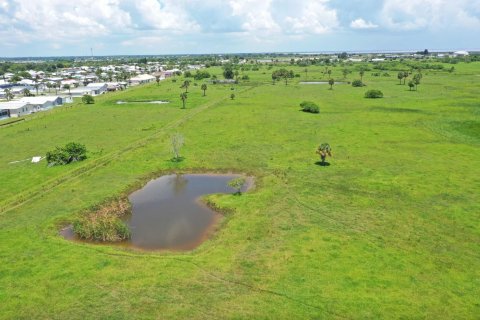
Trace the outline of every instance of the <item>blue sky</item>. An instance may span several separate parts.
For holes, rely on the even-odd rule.
[[[0,56],[38,56],[89,55],[91,47],[96,55],[255,52],[287,51],[304,52],[331,51],[408,50],[428,50],[480,49],[480,0],[263,0],[52,0],[0,0]]]

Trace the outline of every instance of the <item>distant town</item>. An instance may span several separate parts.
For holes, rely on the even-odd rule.
[[[455,63],[460,59],[464,61],[478,61],[479,53],[464,51],[430,53],[425,49],[424,51],[396,53],[308,53],[225,54],[208,55],[111,57],[88,57],[0,58],[0,119],[14,118],[41,111],[72,102],[74,98],[79,98],[86,95],[95,96],[155,81],[159,82],[167,78],[189,73],[213,66],[221,66],[226,64],[243,65],[282,65],[286,64],[302,66],[317,65],[327,65],[341,63],[348,65],[363,62],[379,63],[405,59],[416,59]]]

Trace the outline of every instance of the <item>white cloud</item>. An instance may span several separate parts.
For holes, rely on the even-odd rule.
[[[162,1],[154,0],[143,0],[139,1],[135,1],[135,6],[141,16],[142,22],[146,24],[152,29],[165,30],[174,30],[184,32],[190,32],[198,30],[199,26],[196,22],[191,20],[188,16],[188,10],[181,2],[173,0],[166,0]]]
[[[365,20],[361,18],[357,18],[359,19],[354,20],[350,23],[350,27],[354,29],[373,29],[378,27],[379,26],[369,21],[365,21]]]
[[[131,26],[132,23],[130,14],[120,8],[120,0],[80,0],[72,1],[56,0],[42,1],[20,0],[12,0],[10,4],[2,5],[6,12],[3,23],[8,26],[9,31],[7,35],[13,38],[20,38],[19,41],[42,40],[62,39],[65,40],[79,40],[79,38],[101,36]]]
[[[454,1],[446,0],[424,0],[420,1],[414,0],[385,0],[381,12],[383,23],[388,28],[400,31],[405,30],[432,29],[437,29],[457,27],[480,27],[480,0],[458,0]]]
[[[281,31],[280,27],[273,18],[271,12],[271,8],[272,0],[265,0],[261,1],[255,0],[230,0],[229,2],[232,12],[232,16],[240,17],[243,19],[242,28],[245,31],[262,31],[270,33]]]
[[[308,0],[296,2],[296,4],[300,10],[293,15],[288,15],[285,20],[287,23],[285,30],[288,34],[290,32],[300,34],[304,33],[321,34],[330,32],[338,27],[339,23],[336,10],[332,9],[327,6],[328,0]]]

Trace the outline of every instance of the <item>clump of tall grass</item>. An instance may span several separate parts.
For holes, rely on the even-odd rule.
[[[95,241],[110,242],[116,242],[125,240],[130,238],[131,233],[126,223],[119,218],[130,212],[130,204],[127,199],[113,201],[96,209],[83,214],[76,219],[73,223],[73,230],[77,236],[83,239]]]

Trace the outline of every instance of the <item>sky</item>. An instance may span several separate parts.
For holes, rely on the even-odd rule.
[[[141,55],[267,52],[384,51],[451,50],[480,50],[480,0],[145,0],[0,0],[0,57],[69,56],[89,56],[92,49],[95,56],[136,54]]]

